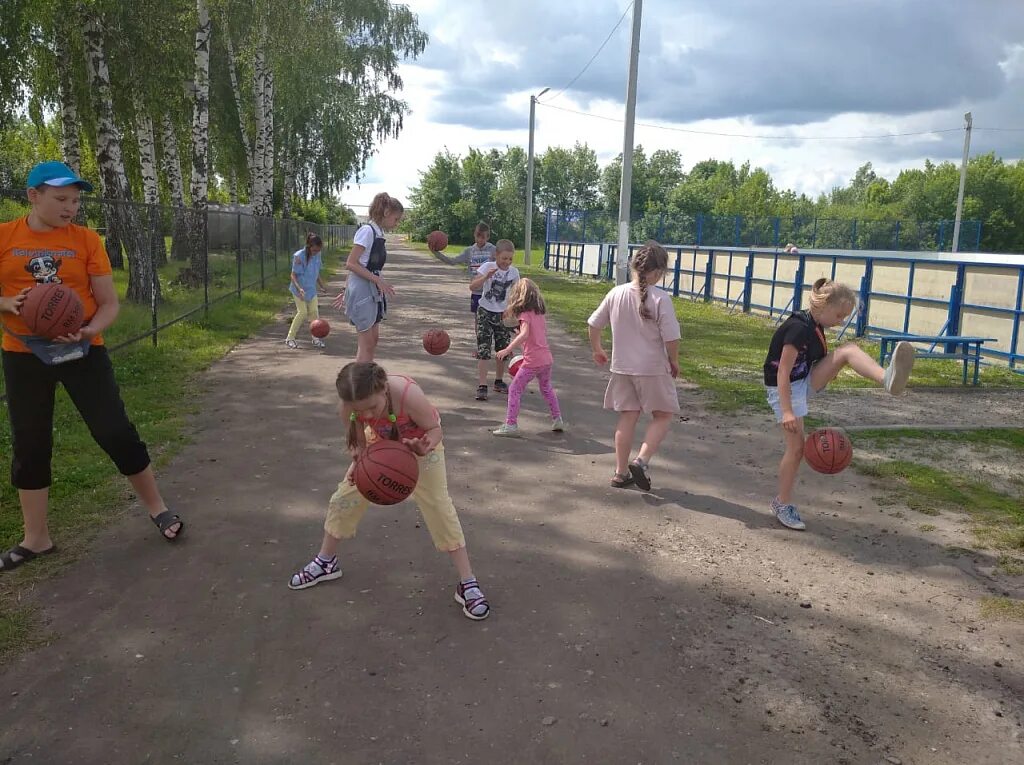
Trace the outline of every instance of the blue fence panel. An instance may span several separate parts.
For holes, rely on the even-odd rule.
[[[1024,265],[924,260],[905,257],[803,250],[798,254],[788,254],[778,248],[678,245],[667,247],[670,263],[661,285],[675,296],[722,303],[732,310],[758,310],[780,319],[803,306],[812,281],[823,275],[838,276],[859,289],[861,307],[848,326],[858,337],[871,333],[914,333],[914,315],[942,310],[946,318],[942,331],[918,331],[922,334],[981,334],[998,338],[997,347],[984,347],[984,356],[1003,360],[1016,369],[1024,359],[1020,327],[1024,324]],[[547,241],[545,247],[544,268],[574,275],[613,280],[617,244]],[[874,228],[862,221],[855,230],[851,224],[846,234],[867,242],[874,238],[915,236],[921,229],[906,225]],[[879,264],[891,272],[893,266],[907,268],[907,283],[897,291],[883,288],[875,277]],[[934,278],[921,277],[922,269],[937,268],[947,272],[956,265],[948,295],[935,296]],[[701,226],[736,229],[736,219],[695,218],[679,230],[693,232]],[[994,277],[1011,281],[1011,294],[995,296],[985,280]],[[976,322],[994,317],[1002,321],[1006,331],[977,331]],[[582,218],[568,219],[557,229],[574,233],[582,230]],[[741,222],[741,235],[768,231],[764,223],[744,229]],[[836,232],[819,219],[819,230]],[[629,245],[629,258],[641,244],[634,242]],[[643,225],[661,225],[656,215]],[[930,286],[931,293],[925,293],[918,283]],[[665,232],[675,233],[666,220]],[[587,217],[587,229],[595,221]],[[780,228],[780,242],[786,238]]]

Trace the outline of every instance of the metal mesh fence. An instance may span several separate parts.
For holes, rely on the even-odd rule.
[[[349,225],[319,224],[297,220],[255,216],[244,211],[212,208],[204,211],[94,198],[84,194],[77,222],[95,229],[103,240],[115,272],[115,285],[134,332],[112,347],[111,351],[148,338],[156,346],[161,332],[229,298],[240,298],[244,291],[281,287],[290,267],[290,255],[304,246],[309,231],[322,237],[325,253],[349,244],[357,227]],[[29,208],[24,191],[0,190],[0,223],[28,214]]]
[[[680,245],[751,247],[781,247],[791,243],[800,247],[820,249],[920,251],[952,251],[953,221],[851,220],[826,218],[723,216],[656,213],[648,213],[632,218],[630,241],[637,242],[653,239],[665,244]],[[546,240],[589,244],[608,243],[617,241],[617,215],[603,210],[578,211],[570,210],[554,210],[547,213]],[[959,251],[980,252],[982,226],[980,221],[968,220],[961,223]]]

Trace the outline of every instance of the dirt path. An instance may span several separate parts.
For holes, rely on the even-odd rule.
[[[285,352],[283,319],[237,349],[205,376],[193,441],[162,475],[166,492],[191,523],[186,544],[163,545],[140,516],[116,523],[90,556],[41,588],[39,600],[57,636],[49,646],[20,658],[0,673],[0,763],[668,763],[1016,763],[1023,762],[1024,626],[978,620],[978,599],[1005,587],[985,576],[991,560],[950,556],[944,547],[963,533],[952,521],[928,534],[871,501],[878,489],[852,472],[804,488],[806,534],[779,529],[764,509],[778,447],[767,419],[737,420],[709,416],[689,390],[683,417],[654,466],[654,493],[610,490],[612,418],[599,408],[604,381],[579,343],[553,327],[558,389],[571,429],[563,436],[548,432],[535,388],[524,400],[524,440],[498,443],[487,431],[503,418],[504,399],[475,403],[466,290],[460,273],[419,254],[397,251],[388,269],[400,293],[384,332],[381,360],[391,371],[413,374],[444,413],[451,486],[494,615],[482,624],[469,623],[452,601],[453,569],[433,548],[411,505],[376,509],[366,516],[359,539],[341,549],[345,578],[298,594],[285,588],[289,574],[315,551],[326,498],[344,472],[341,431],[334,412],[333,375],[354,350],[353,336],[338,320],[327,353]],[[426,322],[449,328],[454,348],[442,358],[427,357],[418,342]]]
[[[1024,391],[1020,388],[1003,388],[959,386],[948,388],[909,388],[904,396],[895,398],[878,389],[861,389],[833,391],[822,394],[821,410],[827,411],[828,422],[848,428],[863,427],[922,427],[975,429],[980,428],[1024,428]]]

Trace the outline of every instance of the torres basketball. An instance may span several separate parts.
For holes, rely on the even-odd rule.
[[[416,455],[409,447],[399,441],[389,440],[382,440],[371,444],[356,464],[355,475],[355,485],[364,498],[377,505],[391,505],[402,501],[411,495],[418,481],[419,465]]]
[[[60,283],[49,283],[35,286],[28,292],[21,308],[21,315],[31,334],[53,340],[58,337],[77,333],[83,324],[84,314],[84,307],[79,297],[71,287]]]
[[[839,473],[848,466],[852,458],[852,447],[848,438],[843,430],[835,428],[826,428],[813,431],[807,438],[804,445],[804,457],[809,466],[819,473],[830,474]]]
[[[433,328],[424,333],[423,340],[423,346],[426,351],[432,355],[442,355],[450,348],[450,338],[447,332],[442,329],[437,328]]]

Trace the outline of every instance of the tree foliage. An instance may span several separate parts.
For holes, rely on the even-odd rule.
[[[251,168],[241,134],[253,132],[253,62],[260,48],[273,77],[273,146],[270,157],[275,208],[281,210],[285,171],[280,160],[287,154],[294,177],[293,193],[301,200],[323,199],[325,210],[335,210],[331,199],[360,174],[381,140],[399,134],[407,107],[400,97],[402,85],[398,64],[421,54],[428,40],[408,6],[387,0],[207,0],[212,22],[210,74],[210,141],[211,191],[236,185],[242,202],[247,202]],[[165,116],[173,123],[183,158],[187,158],[192,111],[196,0],[4,0],[0,23],[0,122],[5,180],[16,180],[14,154],[26,154],[23,148],[7,145],[7,137],[25,137],[25,117],[41,131],[52,129],[50,117],[61,109],[60,73],[68,71],[77,102],[84,174],[97,183],[96,154],[96,116],[89,92],[79,24],[83,10],[101,16],[104,26],[104,46],[111,79],[114,118],[122,139],[128,185],[140,199],[141,177],[136,131],[139,109],[145,110],[156,129],[158,150]],[[229,73],[228,42],[233,46],[241,102],[236,103]],[[51,154],[52,144],[40,141],[36,154]],[[265,40],[260,39],[255,19],[265,20]],[[184,188],[190,187],[188,161],[183,162]],[[166,191],[168,182],[161,169],[160,186]]]
[[[869,162],[858,168],[849,182],[815,198],[778,187],[765,169],[713,159],[701,160],[685,172],[679,152],[661,149],[648,155],[641,145],[634,152],[631,210],[633,219],[691,220],[696,216],[741,216],[752,219],[786,218],[873,221],[890,220],[934,222],[954,220],[960,167],[950,162],[936,164],[926,160],[923,167],[904,170],[893,180],[880,177]],[[465,157],[442,151],[423,172],[411,198],[415,208],[406,223],[412,234],[423,237],[435,228],[445,230],[454,241],[470,241],[476,220],[488,220],[496,235],[522,244],[525,196],[525,157],[521,149],[511,147],[504,152],[470,149]],[[543,210],[604,210],[612,220],[618,211],[621,170],[621,155],[600,169],[594,151],[579,142],[573,148],[551,147],[538,157],[535,172],[535,238],[543,235]],[[1008,163],[990,153],[970,159],[963,212],[963,219],[982,221],[981,250],[996,252],[1024,252],[1024,161]]]

